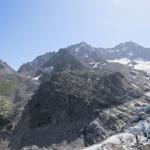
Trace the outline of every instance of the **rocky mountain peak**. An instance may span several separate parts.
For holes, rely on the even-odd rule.
[[[126,41],[128,42],[121,43],[113,48],[119,48],[117,49],[121,48],[119,49],[124,48],[130,49],[135,48],[143,48],[143,47],[136,43],[132,41]]]
[[[93,47],[85,42],[80,42],[80,43],[72,45],[66,48],[70,53],[75,54],[84,53],[89,51],[93,51],[95,49]]]
[[[51,68],[52,66],[53,70],[51,71],[55,72],[59,72],[65,70],[73,70],[80,69],[78,70],[85,68],[83,64],[77,59],[66,50],[68,49],[60,49],[54,56],[47,61],[43,67],[47,69],[47,68]]]
[[[80,47],[91,47],[91,45],[87,44],[87,43],[83,41],[79,43]]]
[[[54,56],[55,52],[48,52],[48,53],[41,55],[37,57],[32,61],[27,63],[25,63],[21,66],[20,67],[18,70],[18,72],[26,76],[35,76],[37,71],[42,69],[43,65],[53,56]]]
[[[3,74],[15,74],[16,72],[5,62],[0,59],[0,75]]]

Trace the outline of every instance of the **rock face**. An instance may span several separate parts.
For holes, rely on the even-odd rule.
[[[131,60],[140,59],[142,59],[146,61],[146,60],[149,61],[150,59],[150,52],[148,48],[145,48],[141,46],[134,42],[130,41],[129,42],[121,43],[113,48],[110,48],[106,49],[107,57],[109,59],[114,59],[127,58]]]
[[[15,71],[8,65],[2,61],[0,61],[0,92],[0,96],[3,96],[8,97],[14,102],[21,101],[23,99],[28,99],[29,95],[31,95],[36,88],[33,87],[37,85],[40,84],[36,81],[29,78],[23,77],[23,76],[19,74]]]
[[[11,74],[15,74],[15,71],[6,63],[1,60],[0,61],[0,75]]]
[[[30,79],[25,78],[20,75],[16,72],[8,65],[5,62],[1,61],[0,62],[0,138],[1,142],[3,138],[3,141],[14,129],[20,120],[22,112],[22,111],[28,100],[31,96],[32,95],[34,90],[37,88],[38,84],[38,82],[33,81]],[[2,148],[0,147],[0,149],[4,149]]]
[[[103,64],[107,62],[105,59],[106,58],[103,58],[100,52],[101,51],[95,50],[97,49],[93,47],[84,42],[81,42],[81,43],[70,46],[65,49],[69,52],[69,53],[75,57],[85,65],[88,67],[93,65],[94,68],[94,64],[96,68],[98,65]],[[96,65],[97,63],[97,66]]]
[[[48,69],[54,73],[63,71],[68,70],[66,71],[70,70],[68,71],[76,70],[80,70],[85,68],[84,65],[73,56],[65,49],[60,49],[56,55],[47,61],[45,65],[44,64],[45,70],[49,70]]]
[[[74,71],[72,72],[63,72],[54,74],[48,82],[42,83],[39,89],[32,99],[28,104],[24,113],[23,118],[19,126],[14,135],[11,145],[13,147],[16,149],[20,149],[27,146],[35,145],[42,149],[42,147],[51,148],[53,149],[55,146],[60,150],[69,148],[70,146],[70,150],[74,149],[74,144],[77,143],[77,149],[82,147],[91,145],[102,141],[111,135],[117,133],[127,126],[128,116],[129,112],[126,114],[122,112],[116,114],[117,110],[113,110],[112,107],[116,107],[132,101],[141,97],[138,91],[132,87],[126,78],[120,73],[114,72],[97,74],[85,71]],[[68,144],[63,144],[63,142],[67,142]]]
[[[136,97],[140,96],[130,85],[123,76],[119,73],[113,73],[109,75],[106,75],[102,77],[91,75],[87,72],[84,73],[80,72],[72,72],[68,73],[66,72],[53,75],[49,82],[44,83],[41,85],[39,90],[30,103],[29,103],[31,111],[31,126],[36,127],[49,123],[55,123],[55,119],[56,117],[58,122],[74,122],[83,118],[90,117],[95,109],[101,109],[105,106],[109,106],[112,104],[118,104],[122,103],[126,100]],[[64,117],[61,115],[64,114]],[[35,114],[40,114],[38,115]]]

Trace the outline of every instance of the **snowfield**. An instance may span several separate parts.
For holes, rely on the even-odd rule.
[[[107,60],[108,62],[115,63],[119,63],[125,65],[129,65],[127,66],[133,67],[133,69],[144,71],[148,73],[150,73],[150,61],[145,61],[141,59],[139,59],[132,61],[130,59],[126,58],[121,58],[121,59]]]
[[[150,61],[136,60],[135,61],[136,65],[134,65],[134,69],[138,70],[142,70],[148,73],[150,73]]]
[[[121,59],[107,60],[109,62],[118,63],[122,64],[127,65],[131,62],[131,60],[127,58],[121,58]]]

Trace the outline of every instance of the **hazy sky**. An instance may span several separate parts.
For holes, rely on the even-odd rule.
[[[143,45],[143,46],[150,47],[150,0],[0,0],[0,57],[14,68],[16,69],[24,62],[30,61],[36,56],[44,53],[48,51],[57,50],[61,47],[65,47],[71,44],[77,43],[81,41],[85,41],[90,44],[94,46],[105,47],[112,47],[116,44],[122,42],[131,40]]]

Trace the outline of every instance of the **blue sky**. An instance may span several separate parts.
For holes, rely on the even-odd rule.
[[[112,47],[118,43],[131,40],[136,42],[146,47],[150,47],[150,16],[150,0],[0,0],[0,58],[7,62],[11,66],[16,69],[24,62],[31,61],[35,57],[46,52],[50,51],[57,50],[62,47],[65,47],[72,44],[84,41],[94,46],[105,47]]]

